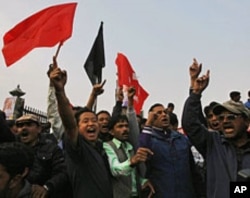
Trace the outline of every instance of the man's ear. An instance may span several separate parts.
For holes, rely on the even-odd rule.
[[[27,166],[22,174],[23,179],[24,178],[28,175],[29,171],[29,168]]]

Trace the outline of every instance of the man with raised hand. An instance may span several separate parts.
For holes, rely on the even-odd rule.
[[[230,101],[224,102],[226,103],[216,105],[213,109],[213,113],[217,115],[220,123],[220,133],[211,133],[200,121],[199,116],[201,105],[201,98],[203,91],[208,87],[210,76],[209,70],[203,75],[195,80],[190,94],[185,103],[182,119],[182,125],[192,143],[203,156],[206,160],[207,180],[207,197],[212,198],[216,197],[225,198],[230,197],[230,181],[242,181],[238,173],[241,169],[250,168],[250,157],[249,153],[250,143],[250,138],[247,132],[247,128],[249,124],[249,119],[250,115],[248,110],[244,106],[243,104]],[[197,67],[198,63],[194,61],[192,67]]]
[[[108,156],[109,161],[112,175],[114,176],[112,178],[114,197],[119,198],[140,197],[141,191],[147,187],[149,187],[151,192],[149,193],[153,194],[154,190],[150,182],[144,179],[144,181],[140,175],[138,166],[141,162],[145,162],[149,156],[153,154],[148,148],[137,148],[132,144],[135,144],[135,140],[138,141],[139,128],[137,122],[136,115],[132,116],[129,121],[127,116],[123,114],[112,115],[109,125],[109,130],[113,137],[112,140],[104,143],[104,148]],[[133,110],[133,98],[135,94],[135,89],[131,86],[128,90],[128,108],[132,114]]]
[[[109,198],[113,197],[112,187],[107,157],[102,147],[102,143],[98,140],[99,126],[97,122],[97,118],[95,113],[87,108],[83,108],[74,114],[71,107],[65,92],[65,87],[67,79],[67,73],[59,68],[55,56],[53,59],[53,69],[49,76],[55,88],[59,113],[65,129],[65,135],[64,140],[68,170],[75,198],[80,198],[84,197],[89,198],[98,197]]]

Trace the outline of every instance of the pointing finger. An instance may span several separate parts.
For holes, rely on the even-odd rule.
[[[105,85],[106,81],[106,79],[102,82],[101,87],[103,87]]]

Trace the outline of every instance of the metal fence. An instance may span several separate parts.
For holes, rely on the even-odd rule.
[[[42,123],[46,123],[48,122],[47,117],[47,113],[34,108],[28,106],[24,106],[23,113],[23,115],[28,114],[33,114],[37,116],[38,116],[40,122]]]

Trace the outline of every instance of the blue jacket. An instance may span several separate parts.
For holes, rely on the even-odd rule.
[[[230,197],[230,192],[229,188],[230,184],[230,181],[238,181],[237,174],[238,170],[250,167],[250,143],[249,143],[243,147],[238,149],[225,139],[224,136],[219,133],[209,132],[205,126],[199,121],[199,116],[201,107],[201,103],[200,101],[201,95],[191,93],[186,102],[184,108],[182,120],[182,126],[187,134],[189,138],[192,143],[203,156],[206,160],[207,165],[207,198],[226,198]],[[236,153],[240,153],[239,157]]]
[[[178,132],[174,131],[169,131],[167,132],[160,129],[154,128],[145,127],[140,135],[140,147],[146,147],[152,150],[154,154],[149,159],[146,164],[147,168],[146,176],[152,183],[156,191],[155,197],[178,198],[195,198],[192,180],[191,163],[193,159],[190,149],[190,144],[188,138]]]

